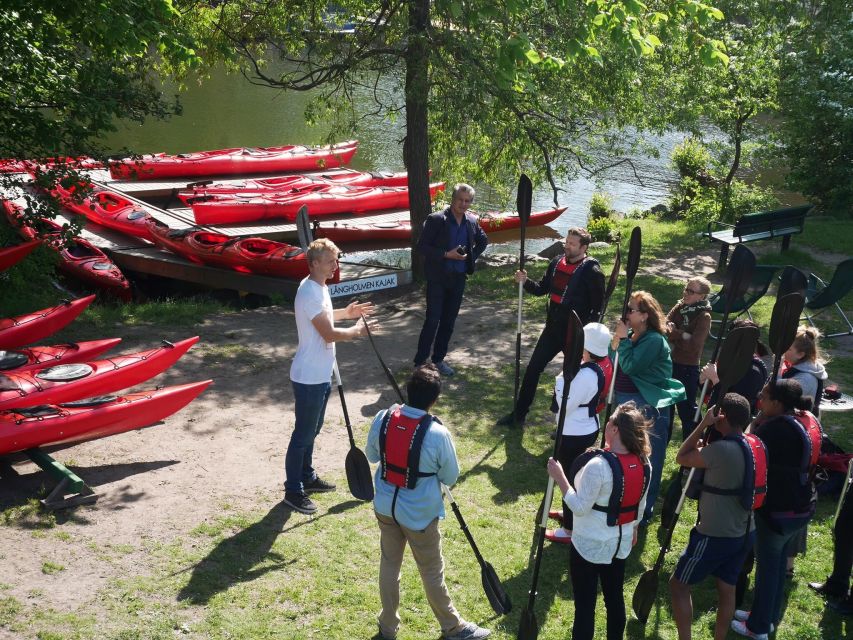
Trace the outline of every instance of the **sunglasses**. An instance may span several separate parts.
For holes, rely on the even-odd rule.
[[[684,290],[685,293],[696,295],[701,295],[701,292],[699,291],[694,290],[688,287],[685,287]]]

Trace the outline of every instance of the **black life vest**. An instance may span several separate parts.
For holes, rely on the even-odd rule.
[[[381,478],[399,488],[413,489],[419,477],[427,477],[435,475],[434,473],[423,473],[418,470],[421,450],[424,438],[434,418],[428,413],[419,419],[404,416],[400,405],[386,411],[380,430],[379,439]]]
[[[586,255],[579,263],[569,264],[564,255],[557,260],[550,282],[549,293],[549,298],[552,303],[559,306],[569,299],[581,280],[584,271],[593,267],[599,263],[595,260]]]
[[[805,486],[811,482],[816,468],[817,460],[820,455],[823,434],[820,423],[814,415],[807,411],[797,411],[792,415],[787,415],[782,416],[787,422],[793,426],[802,439],[802,448],[803,452],[799,469],[799,477],[801,486]]]
[[[607,356],[599,362],[592,361],[581,364],[581,368],[590,368],[596,373],[598,380],[598,389],[595,395],[591,398],[589,402],[578,406],[589,408],[589,417],[594,417],[604,409],[606,402],[606,390],[608,382],[608,377],[612,379],[613,371],[612,364]],[[560,407],[556,392],[556,389],[552,396],[551,409],[552,413],[559,413]]]
[[[594,456],[602,456],[609,464],[613,477],[613,487],[607,506],[593,505],[594,510],[606,513],[607,526],[622,526],[640,518],[639,504],[648,487],[651,474],[651,464],[634,454],[616,454],[606,449],[588,449],[588,450],[576,458],[570,468],[568,477],[573,486],[575,476]]]
[[[698,499],[703,491],[719,495],[738,496],[741,507],[750,512],[762,507],[766,498],[768,468],[767,453],[763,442],[757,436],[750,434],[729,434],[721,439],[737,443],[744,458],[744,473],[742,486],[738,488],[724,489],[704,483],[705,469],[695,468],[691,482],[687,489],[686,495],[691,498]]]
[[[598,387],[596,392],[590,400],[590,401],[584,404],[578,406],[587,408],[589,417],[596,417],[598,410],[599,400],[604,392],[606,383],[604,371],[599,363],[592,361],[581,364],[580,369],[588,368],[594,371],[597,377]]]
[[[817,384],[817,388],[813,402],[813,408],[815,416],[819,415],[819,406],[823,395],[824,381],[816,376]],[[791,365],[781,373],[781,379],[789,379],[794,377],[798,373],[809,373],[809,375],[814,375],[809,372],[804,372],[796,368],[796,365]]]

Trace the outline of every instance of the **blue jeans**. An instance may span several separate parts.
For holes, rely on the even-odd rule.
[[[756,543],[755,547],[756,571],[752,609],[747,624],[748,629],[756,633],[769,633],[771,623],[779,625],[785,582],[785,576],[789,544],[805,526],[801,521],[791,524],[783,524],[779,526],[781,532],[774,529],[761,515],[756,514]]]
[[[699,376],[700,371],[698,365],[688,365],[673,363],[672,377],[680,382],[684,385],[686,394],[686,399],[675,404],[681,424],[682,434],[682,442],[692,433],[696,423],[694,419],[697,408],[696,398]]]
[[[441,280],[428,280],[426,291],[426,317],[419,338],[417,352],[414,359],[416,365],[424,363],[429,356],[432,348],[432,363],[438,363],[443,361],[447,353],[457,316],[463,299],[466,277],[465,273],[446,273]]]
[[[331,387],[329,382],[317,384],[303,384],[292,381],[295,401],[295,425],[285,457],[285,491],[289,493],[304,493],[303,483],[311,483],[317,477],[312,465],[312,459],[314,442],[322,427],[327,402]]]
[[[639,393],[633,393],[615,392],[615,401],[617,405],[633,400],[644,413],[647,419],[654,421],[649,433],[651,449],[650,462],[652,466],[652,472],[647,497],[645,511],[642,517],[642,523],[648,523],[653,515],[655,501],[658,497],[666,454],[666,450],[669,440],[669,430],[670,412],[668,408],[661,410],[651,407]]]

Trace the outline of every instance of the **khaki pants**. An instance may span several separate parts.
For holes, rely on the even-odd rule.
[[[444,579],[444,568],[441,547],[441,538],[436,517],[423,531],[412,530],[399,525],[390,517],[376,513],[380,531],[381,556],[379,578],[380,596],[382,607],[378,620],[381,634],[389,638],[395,637],[400,625],[398,612],[400,597],[400,574],[406,542],[410,547],[422,580],[427,598],[444,634],[451,634],[459,631],[464,623],[452,603]]]

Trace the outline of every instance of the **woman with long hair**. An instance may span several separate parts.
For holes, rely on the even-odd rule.
[[[609,351],[612,360],[618,352],[618,369],[614,382],[616,403],[621,404],[630,401],[635,402],[653,422],[650,433],[652,476],[645,509],[641,524],[648,524],[653,514],[654,504],[658,496],[669,436],[670,407],[686,398],[684,385],[672,377],[672,363],[670,346],[663,334],[665,330],[665,319],[659,304],[647,291],[636,291],[631,295],[625,319],[618,319]]]
[[[790,347],[783,356],[783,366],[780,374],[783,379],[795,379],[800,383],[804,397],[811,397],[813,401],[813,413],[819,417],[819,407],[824,384],[828,377],[825,367],[826,361],[821,352],[819,344],[820,333],[816,328],[803,326],[799,328],[796,336]]]
[[[732,630],[751,638],[765,639],[780,623],[788,550],[813,516],[816,504],[816,494],[812,476],[815,446],[819,451],[821,433],[818,421],[808,410],[812,407],[811,398],[803,396],[802,388],[796,380],[789,379],[766,385],[759,395],[761,416],[750,430],[764,442],[768,463],[767,493],[764,505],[756,511],[756,573],[752,612],[737,610],[732,625]]]
[[[618,406],[605,427],[605,450],[591,449],[575,461],[567,476],[561,464],[552,457],[548,462],[548,472],[562,491],[564,502],[575,515],[569,566],[575,605],[572,640],[593,640],[599,581],[605,602],[608,640],[622,640],[626,624],[624,594],[625,562],[637,540],[637,528],[645,503],[648,487],[649,422],[633,402]]]

